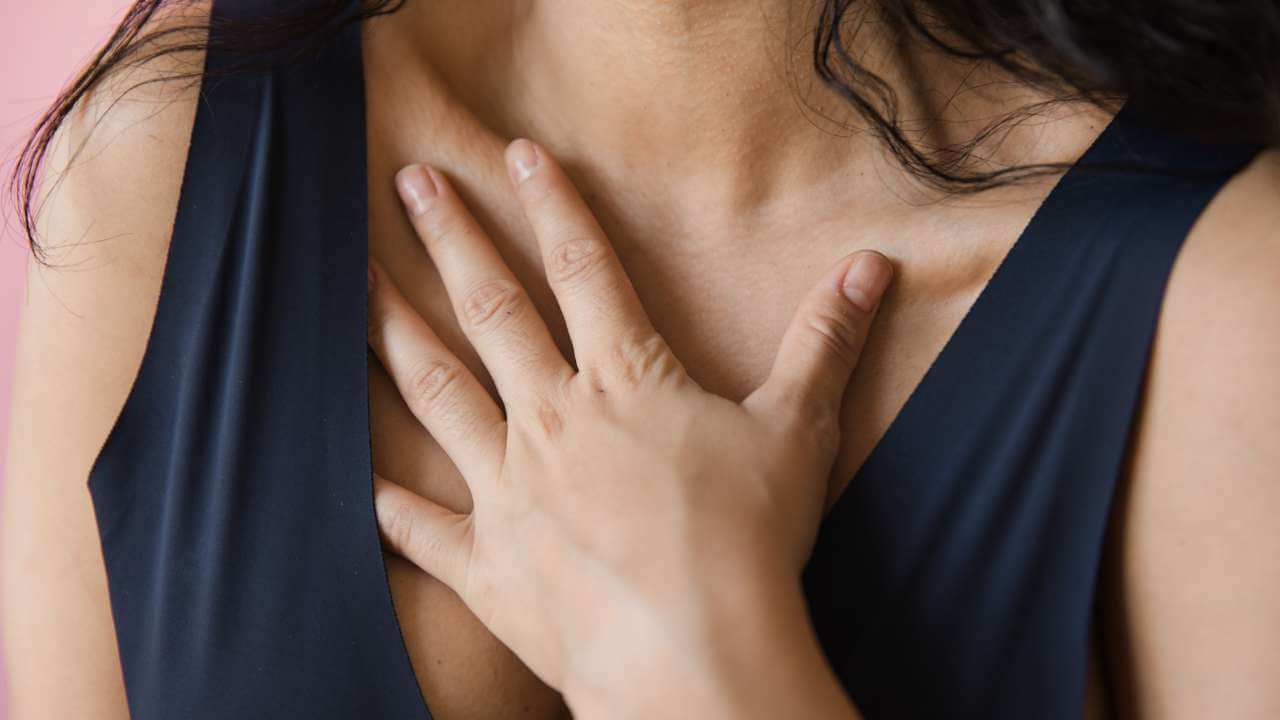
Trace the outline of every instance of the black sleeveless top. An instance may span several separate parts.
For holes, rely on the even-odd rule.
[[[349,23],[318,56],[265,71],[204,78],[154,325],[134,385],[89,475],[130,709],[134,720],[229,718],[430,718],[396,622],[372,506],[366,335],[368,233],[364,93],[359,25]],[[1089,625],[1102,542],[1170,266],[1189,228],[1217,190],[1261,148],[1206,144],[1167,135],[1125,107],[1046,199],[823,524],[804,582],[819,639],[839,678],[867,718],[1081,718]],[[214,17],[261,13],[264,2],[217,0]],[[1172,171],[1084,172],[1090,163],[1145,162]],[[210,52],[205,69],[224,67],[233,59]]]

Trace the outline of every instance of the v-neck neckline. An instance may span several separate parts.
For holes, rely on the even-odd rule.
[[[917,424],[913,419],[925,410],[920,405],[921,399],[940,381],[944,369],[951,364],[964,361],[957,349],[991,311],[992,307],[1000,304],[1004,276],[1016,272],[1024,254],[1033,252],[1034,240],[1044,234],[1047,211],[1062,201],[1069,188],[1078,179],[1080,165],[1096,161],[1106,139],[1115,132],[1127,107],[1125,103],[1078,158],[1058,179],[1036,208],[1014,241],[904,402],[827,511],[824,522],[852,500],[849,491],[892,446],[900,442],[906,427]],[[369,139],[368,130],[368,105],[363,18],[354,29],[356,41],[355,55],[360,63],[357,75],[360,79],[358,98],[365,128],[358,170],[351,176],[367,199],[370,188],[368,168]],[[417,670],[413,667],[401,628],[401,642],[405,649],[404,658],[418,686],[423,708],[428,718],[432,716],[429,701],[422,692]],[[369,215],[366,211],[361,228],[367,254],[370,249]],[[369,445],[372,459],[371,416],[365,424],[365,440]],[[369,393],[367,368],[362,383],[366,398]]]
[[[900,442],[899,438],[907,426],[919,425],[913,419],[925,409],[920,406],[921,398],[929,394],[948,365],[964,361],[958,350],[979,323],[990,315],[992,309],[1007,300],[1001,297],[1005,276],[1016,272],[1024,256],[1033,252],[1036,239],[1044,235],[1050,211],[1064,200],[1069,190],[1078,181],[1081,165],[1096,163],[1111,135],[1117,132],[1128,106],[1125,102],[1093,139],[1084,151],[1058,179],[1042,199],[960,320],[882,433],[850,476],[847,483],[825,513],[824,520],[834,517],[852,495],[849,490],[864,479],[865,475],[893,445]]]

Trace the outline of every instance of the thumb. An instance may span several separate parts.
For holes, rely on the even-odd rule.
[[[881,297],[893,274],[893,268],[887,257],[876,251],[864,250],[842,258],[805,298],[784,335],[769,377],[743,404],[771,414],[783,410],[785,414],[811,421],[838,421],[843,394],[859,358]]]
[[[374,503],[379,531],[385,546],[458,592],[466,586],[465,570],[468,566],[471,549],[471,516],[455,513],[403,487],[374,474]]]

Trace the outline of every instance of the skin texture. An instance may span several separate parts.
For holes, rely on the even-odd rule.
[[[1275,442],[1280,425],[1280,327],[1274,320],[1280,301],[1280,154],[1270,150],[1229,183],[1201,217],[1174,267],[1155,341],[1128,477],[1113,517],[1108,575],[1104,588],[1120,708],[1124,717],[1226,717],[1259,718],[1280,716],[1280,689],[1273,679],[1280,664],[1280,615],[1274,600],[1280,588],[1280,535],[1274,528],[1280,506],[1280,451]]]
[[[719,3],[635,3],[546,6],[578,20],[523,14],[524,5],[410,3],[404,14],[367,23],[365,55],[369,91],[371,250],[416,310],[487,388],[491,380],[458,328],[442,285],[396,198],[391,177],[407,162],[427,162],[442,168],[539,308],[561,350],[569,350],[567,334],[541,270],[538,247],[509,189],[501,154],[509,136],[525,133],[550,146],[599,219],[656,327],[700,386],[738,400],[764,380],[789,319],[823,270],[854,249],[875,248],[894,260],[896,271],[845,397],[834,477],[850,478],[957,324],[1048,188],[1046,183],[965,200],[927,204],[864,139],[834,138],[814,131],[768,69],[778,44],[742,42],[742,33],[761,30]],[[1170,277],[1130,466],[1104,558],[1110,571],[1099,591],[1101,650],[1089,712],[1099,717],[1107,695],[1130,717],[1272,717],[1279,702],[1267,671],[1280,663],[1276,612],[1264,600],[1280,592],[1280,553],[1271,520],[1280,510],[1277,448],[1280,342],[1273,311],[1280,304],[1279,171],[1272,151],[1241,173],[1218,195],[1192,231]],[[153,316],[196,94],[154,86],[103,112],[128,79],[104,86],[59,142],[73,144],[103,115],[84,154],[43,209],[42,232],[65,269],[31,268],[18,348],[3,516],[3,614],[12,718],[125,717],[123,694],[86,474],[135,376]],[[415,669],[438,718],[561,717],[562,700],[501,645],[443,584],[392,556],[390,581]],[[376,363],[370,376],[375,471],[459,512],[472,507],[464,482]],[[1067,115],[1011,135],[998,157],[1019,162],[1077,157],[1106,118]],[[1013,98],[962,93],[947,108],[958,117],[984,117]],[[929,77],[937,90],[906,93],[941,107],[965,67],[900,77]],[[733,60],[703,67],[693,61],[705,55]],[[819,96],[810,100],[831,113],[840,106]],[[58,151],[49,166],[62,172],[66,154]],[[607,8],[631,14],[605,17],[587,12]]]
[[[10,718],[126,718],[127,710],[96,523],[87,487],[88,472],[136,376],[154,315],[195,109],[196,89],[182,90],[179,83],[156,83],[122,97],[125,88],[138,81],[164,76],[203,56],[191,54],[170,57],[111,78],[78,107],[51,148],[46,185],[60,181],[40,219],[40,233],[50,241],[57,270],[38,266],[30,259],[16,352],[10,430],[0,522],[0,585]],[[73,171],[65,172],[70,153],[89,139]]]
[[[380,527],[389,546],[455,590],[473,613],[547,683],[563,690],[575,717],[771,717],[791,712],[818,717],[854,717],[808,626],[799,579],[822,515],[831,465],[840,444],[839,403],[892,270],[886,258],[869,250],[841,259],[808,294],[786,332],[769,377],[739,405],[699,388],[654,329],[601,229],[552,157],[525,139],[507,148],[508,168],[526,217],[533,226],[550,282],[573,338],[574,366],[568,365],[523,289],[440,173],[415,164],[396,177],[418,234],[445,282],[457,318],[498,385],[505,411],[413,310],[374,260],[370,264],[370,342],[412,411],[465,475],[473,510],[462,515],[375,476],[375,499]],[[783,656],[790,673],[767,673],[778,685],[751,678]],[[666,697],[656,698],[646,677],[661,682]]]

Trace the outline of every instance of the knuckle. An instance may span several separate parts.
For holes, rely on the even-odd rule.
[[[831,308],[822,308],[809,314],[806,322],[812,332],[805,334],[814,342],[818,343],[836,357],[850,366],[856,365],[860,350],[860,335],[851,317]]]
[[[527,204],[532,208],[538,211],[542,211],[555,200],[556,186],[547,180],[548,173],[537,172],[520,184],[520,192]]]
[[[582,284],[605,265],[606,255],[598,242],[586,237],[572,237],[555,246],[549,256],[548,276],[552,282],[567,286]]]
[[[414,404],[420,408],[427,409],[439,406],[443,400],[462,378],[461,370],[453,363],[431,360],[418,362],[408,373],[406,383],[407,393]]]
[[[418,219],[417,228],[420,238],[427,247],[435,247],[448,242],[461,231],[460,221],[453,213],[441,210],[439,211],[430,211]]]
[[[401,501],[397,501],[389,504],[384,513],[380,514],[382,532],[388,543],[399,551],[407,555],[414,551],[419,533],[417,527],[417,519],[408,503]]]
[[[424,569],[439,567],[448,548],[443,538],[436,532],[431,532],[431,523],[423,519],[421,511],[408,502],[395,502],[389,510],[383,523],[383,533],[388,543],[402,555]]]
[[[473,329],[483,329],[499,325],[518,316],[523,312],[525,305],[524,293],[510,282],[495,279],[483,282],[468,292],[462,304],[463,316]]]
[[[381,340],[385,337],[388,327],[392,319],[392,314],[381,307],[381,303],[371,303],[368,314],[367,327],[368,340],[375,343]]]
[[[545,435],[550,438],[556,438],[561,434],[564,428],[564,419],[561,413],[554,403],[548,399],[544,398],[538,401],[536,412],[536,417]]]
[[[683,368],[676,359],[663,338],[656,333],[650,333],[643,336],[626,338],[613,346],[613,366],[617,379],[629,387],[636,387],[646,382],[676,379],[683,374]]]
[[[812,414],[813,406],[811,398],[812,393],[803,385],[793,382],[788,382],[774,389],[772,394],[774,402],[773,406],[782,413],[783,418],[788,426],[797,426],[803,424]]]
[[[580,380],[574,388],[580,392],[585,392],[589,398],[608,394],[611,381],[609,374],[596,364],[584,365],[574,376]]]
[[[843,442],[843,434],[836,413],[824,411],[814,416],[803,426],[812,443],[824,456],[833,456],[838,453]]]
[[[793,432],[819,441],[819,445],[825,448],[834,443],[838,447],[840,436],[840,431],[838,422],[839,400],[818,393],[808,384],[791,383],[776,391],[777,401],[776,407],[780,409],[783,416],[783,425]]]

